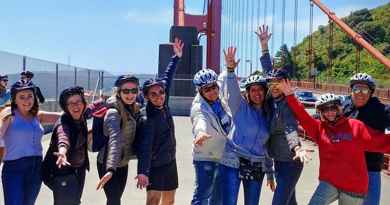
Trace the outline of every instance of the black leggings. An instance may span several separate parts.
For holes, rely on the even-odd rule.
[[[118,167],[114,173],[111,179],[107,182],[103,188],[107,199],[107,205],[120,205],[121,203],[121,198],[125,188],[128,174],[128,166],[124,166],[126,167]],[[98,172],[99,176],[99,178],[102,178],[106,173],[106,166],[98,162],[97,165]]]

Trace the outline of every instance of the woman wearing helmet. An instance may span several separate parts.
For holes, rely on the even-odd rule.
[[[42,177],[45,184],[53,191],[54,201],[54,205],[79,205],[81,202],[81,198],[85,182],[86,169],[89,169],[89,164],[87,146],[88,136],[87,122],[84,115],[87,107],[87,103],[84,97],[84,88],[76,86],[65,89],[61,93],[59,99],[60,106],[64,112],[54,127],[49,147],[42,165]]]
[[[266,108],[270,125],[270,138],[268,142],[270,156],[274,159],[275,165],[275,173],[277,186],[273,197],[272,204],[275,205],[297,205],[295,190],[295,187],[300,177],[303,167],[303,162],[307,160],[306,151],[301,148],[300,142],[298,136],[298,127],[297,122],[290,109],[288,106],[284,95],[280,89],[278,89],[278,84],[282,81],[289,78],[288,72],[283,68],[272,68],[271,58],[268,51],[268,41],[272,35],[268,33],[268,27],[264,25],[259,28],[257,33],[261,45],[263,54],[260,60],[265,73],[267,73],[267,78],[269,90],[266,102]]]
[[[294,96],[289,82],[283,81],[279,86],[285,95],[289,106],[300,123],[306,131],[309,137],[318,144],[319,150],[320,163],[319,178],[320,182],[315,192],[310,201],[309,205],[326,205],[338,200],[340,205],[361,205],[368,190],[368,174],[364,155],[365,151],[383,152],[390,153],[390,136],[367,128],[361,121],[353,119],[347,118],[342,114],[341,102],[339,98],[333,94],[325,94],[319,97],[316,103],[316,108],[319,112],[320,116],[320,120],[313,119]]]
[[[236,47],[229,47],[227,53],[224,51],[227,70],[221,73],[219,77],[221,84],[221,94],[226,99],[233,118],[233,126],[229,133],[221,161],[220,170],[221,178],[223,186],[222,192],[224,205],[236,205],[241,182],[243,181],[245,204],[250,205],[259,203],[261,188],[264,175],[267,175],[267,184],[273,191],[275,187],[273,176],[273,161],[268,155],[268,151],[266,145],[269,135],[267,121],[265,112],[263,108],[265,95],[267,91],[266,82],[262,76],[258,75],[254,75],[247,78],[245,85],[247,93],[245,97],[241,96],[237,77],[234,72],[239,62],[235,60]]]
[[[142,129],[143,135],[142,144],[144,149],[140,150],[139,160],[138,173],[149,177],[149,184],[147,187],[147,200],[146,204],[151,205],[157,205],[161,203],[163,205],[174,204],[175,196],[175,192],[178,187],[178,177],[176,161],[176,140],[174,130],[174,122],[168,105],[169,95],[169,90],[172,83],[178,62],[183,54],[184,43],[180,39],[175,39],[173,46],[174,55],[161,78],[153,79],[144,82],[143,87],[144,96],[147,101],[145,109],[146,111],[146,119]]]
[[[191,109],[191,120],[193,127],[194,144],[193,151],[193,162],[195,170],[195,189],[191,205],[222,205],[221,187],[220,178],[218,172],[220,160],[225,146],[226,138],[232,126],[232,119],[231,114],[226,102],[220,95],[220,89],[217,82],[218,76],[212,69],[203,69],[195,74],[193,82],[198,92],[193,101]]]
[[[115,89],[112,96],[107,101],[106,105],[108,109],[104,117],[103,129],[104,135],[109,137],[108,143],[99,151],[97,159],[97,167],[100,180],[97,187],[98,190],[103,188],[107,199],[107,205],[117,205],[121,204],[121,198],[125,188],[128,174],[128,165],[130,160],[135,158],[135,150],[133,149],[135,141],[137,128],[137,123],[140,116],[140,110],[136,100],[139,90],[139,79],[133,75],[120,75],[114,83]],[[136,178],[139,186],[143,187],[148,184],[148,177],[145,175],[138,175]]]
[[[357,119],[363,122],[367,126],[383,133],[387,127],[390,127],[390,107],[382,103],[378,98],[373,96],[376,85],[374,79],[369,75],[365,73],[358,73],[350,78],[351,94],[343,104],[343,111],[345,116]],[[381,179],[381,170],[383,165],[384,157],[383,153],[367,152],[365,154],[367,168],[369,173],[369,180],[368,193],[364,203],[366,205],[380,205]]]
[[[4,163],[2,171],[2,180],[5,205],[34,205],[42,184],[41,175],[42,151],[42,145],[41,140],[43,136],[43,129],[42,124],[54,124],[60,115],[59,113],[45,112],[39,110],[39,104],[35,92],[35,86],[29,82],[19,81],[11,86],[11,106],[4,109],[0,114],[0,138],[4,139],[6,152],[4,158]]]

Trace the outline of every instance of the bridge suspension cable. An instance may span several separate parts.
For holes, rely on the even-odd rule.
[[[276,3],[275,0],[273,0],[272,5],[272,24],[271,22],[272,26],[271,32],[274,36],[275,34],[275,20],[276,22],[275,18],[276,14],[275,16],[276,10],[275,12],[276,7]],[[274,42],[275,37],[274,37],[272,38],[271,39],[271,51],[270,53],[272,57],[274,53],[274,48],[275,40]]]
[[[296,54],[297,46],[297,36],[298,12],[298,0],[295,0],[294,5],[294,40],[292,53],[293,57],[292,70],[293,68],[293,77],[296,77],[296,66],[295,66],[297,61],[296,58],[297,52]]]
[[[286,11],[286,0],[282,0],[282,28],[281,35],[282,35],[281,40],[281,44],[282,46],[285,42],[285,19],[286,15],[285,17]]]
[[[268,5],[267,0],[264,0],[264,11],[263,16],[264,14],[264,19],[263,24],[266,25],[267,23],[267,11],[268,10],[267,6],[268,8],[267,3]],[[260,14],[260,11],[259,12]]]
[[[260,3],[261,5],[260,1],[257,1],[257,18],[256,31],[258,28],[259,25],[260,27],[260,8],[261,10]],[[258,55],[260,50],[259,46],[260,47],[259,43],[255,43],[256,47],[256,55],[255,55],[256,57],[256,66],[257,70],[259,67],[259,58],[256,56],[257,55]]]

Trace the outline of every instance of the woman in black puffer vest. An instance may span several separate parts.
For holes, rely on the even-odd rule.
[[[83,88],[79,87],[71,87],[61,92],[59,103],[64,112],[56,124],[51,138],[51,142],[42,166],[42,175],[44,183],[53,191],[54,201],[54,205],[79,205],[81,202],[81,198],[85,181],[86,170],[89,170],[89,164],[87,146],[87,134],[88,136],[87,123],[84,114],[87,105],[84,96]]]

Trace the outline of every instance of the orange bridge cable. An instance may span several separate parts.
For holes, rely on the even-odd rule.
[[[348,35],[357,43],[364,48],[375,58],[383,64],[390,70],[390,60],[383,55],[383,54],[370,44],[359,34],[352,29],[343,21],[337,17],[335,13],[328,8],[318,0],[309,0],[312,2],[317,6],[327,15]]]

